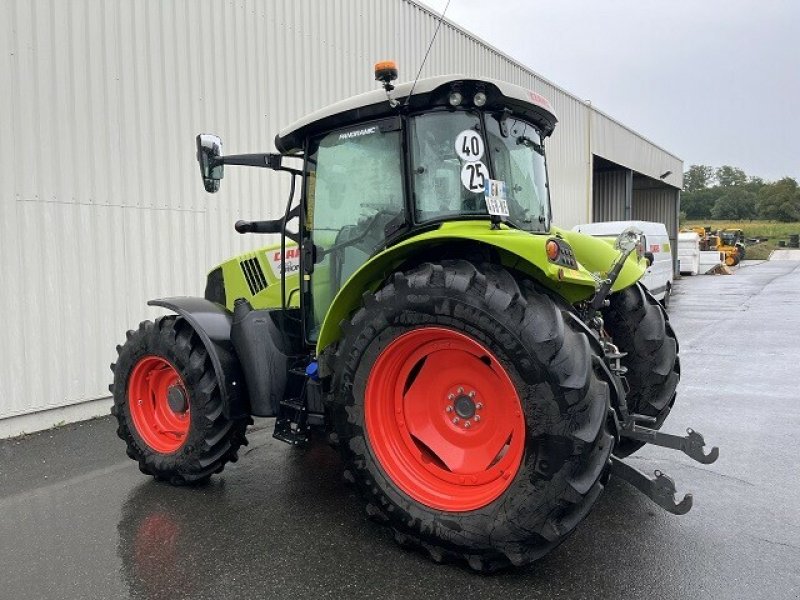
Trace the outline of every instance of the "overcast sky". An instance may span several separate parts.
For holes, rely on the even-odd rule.
[[[800,0],[491,0],[452,0],[446,17],[570,92],[588,101],[683,159],[686,167],[691,164],[730,165],[741,167],[749,174],[773,180],[787,175],[800,179]],[[421,0],[440,13],[447,0]]]

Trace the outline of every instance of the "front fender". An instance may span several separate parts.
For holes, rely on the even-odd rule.
[[[361,305],[363,292],[375,291],[392,272],[414,255],[428,256],[435,261],[437,246],[449,243],[464,242],[483,244],[495,250],[504,266],[525,273],[572,304],[592,297],[597,288],[597,280],[592,273],[604,273],[609,270],[618,254],[617,250],[599,239],[554,228],[547,234],[533,234],[504,226],[499,229],[491,229],[489,221],[455,221],[444,223],[437,229],[418,234],[383,251],[372,258],[353,274],[337,293],[321,326],[317,344],[317,354],[341,337],[340,323]],[[574,248],[579,265],[577,269],[562,268],[548,261],[545,250],[546,241],[554,237],[560,237],[568,241]],[[613,291],[635,284],[644,271],[634,258],[626,262]]]
[[[231,334],[232,314],[220,305],[202,298],[192,297],[174,297],[150,300],[147,305],[167,308],[185,319],[194,329],[209,355],[219,385],[223,408],[223,413],[227,419],[239,419],[249,415],[247,390],[239,362],[231,342]]]

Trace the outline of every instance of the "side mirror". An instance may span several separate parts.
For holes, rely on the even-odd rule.
[[[615,242],[615,247],[624,253],[629,254],[635,250],[641,239],[642,235],[642,231],[635,227],[629,227],[620,233]]]
[[[208,193],[214,193],[218,191],[220,186],[220,181],[223,177],[224,173],[224,166],[221,162],[217,160],[222,154],[222,141],[218,136],[211,134],[200,134],[196,137],[197,153],[197,157],[205,189]]]
[[[654,254],[651,252],[646,252],[645,251],[644,256],[647,261],[648,265],[648,267],[652,265],[654,262]]]

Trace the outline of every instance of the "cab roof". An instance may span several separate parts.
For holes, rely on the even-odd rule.
[[[540,128],[544,137],[551,134],[557,122],[557,118],[549,100],[537,93],[510,83],[487,78],[471,78],[459,75],[448,75],[421,79],[414,85],[410,82],[398,84],[390,96],[399,102],[398,108],[391,108],[385,91],[381,88],[337,102],[303,117],[282,130],[275,138],[276,148],[283,154],[295,153],[302,150],[306,136],[366,121],[393,116],[401,112],[414,112],[438,106],[450,106],[448,100],[451,92],[457,91],[462,94],[461,107],[473,107],[473,96],[481,90],[487,95],[487,101],[482,110],[510,110],[514,115],[529,119]],[[413,86],[413,95],[408,98]]]

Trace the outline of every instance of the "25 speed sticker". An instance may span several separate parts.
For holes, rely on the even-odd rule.
[[[485,164],[479,161],[475,162],[468,162],[463,165],[461,172],[461,181],[463,186],[469,191],[473,193],[483,193],[484,189],[485,183],[489,178],[489,173]]]
[[[472,162],[479,161],[482,157],[484,153],[484,143],[479,133],[471,129],[467,129],[459,133],[455,140],[455,150],[460,160],[467,162]]]

